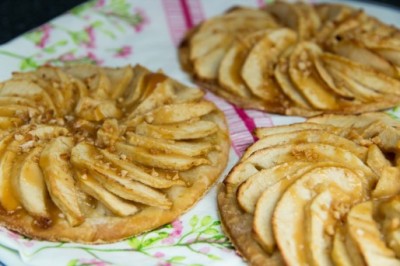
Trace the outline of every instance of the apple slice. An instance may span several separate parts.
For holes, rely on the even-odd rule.
[[[156,174],[152,175],[153,174],[147,174],[145,170],[131,162],[125,159],[125,160],[120,159],[120,156],[118,156],[105,150],[98,150],[103,155],[105,159],[109,161],[115,166],[119,168],[128,172],[126,175],[129,179],[137,181],[154,188],[162,189],[171,187],[175,185],[182,186],[186,185],[184,181],[180,179],[172,180],[161,177]]]
[[[347,250],[345,240],[345,231],[342,227],[338,227],[335,232],[335,233],[332,246],[332,252],[331,257],[334,264],[340,266],[353,266],[349,252]]]
[[[121,68],[105,68],[105,71],[113,87],[112,89],[111,96],[112,99],[117,99],[124,95],[129,87],[130,84],[134,75],[134,73],[131,66],[125,66]]]
[[[49,198],[43,174],[38,162],[41,153],[44,148],[39,146],[32,149],[30,152],[23,156],[18,157],[15,163],[15,166],[13,170],[14,180],[13,178],[14,189],[19,200],[26,211],[41,223],[45,223],[51,219],[47,202]]]
[[[328,66],[337,70],[350,77],[355,81],[366,87],[379,93],[386,94],[400,95],[400,81],[399,81],[384,74],[373,69],[358,63],[352,61],[343,57],[327,53],[323,53],[321,56],[322,61]]]
[[[400,255],[400,232],[398,227],[399,223],[400,211],[400,196],[396,195],[396,196],[380,202],[377,207],[377,211],[376,216],[380,226],[382,233],[387,245],[394,251],[398,258]]]
[[[265,32],[261,30],[260,32],[256,32],[243,36],[243,41],[239,42],[234,42],[227,50],[223,57],[219,66],[218,73],[218,82],[222,88],[233,94],[237,95],[241,97],[247,97],[247,98],[251,96],[249,89],[242,79],[240,72],[248,54],[255,42],[262,38]]]
[[[378,178],[375,174],[366,164],[350,151],[330,145],[317,143],[302,143],[298,144],[288,144],[271,147],[263,149],[254,153],[244,161],[239,164],[232,170],[230,174],[225,180],[225,184],[236,184],[244,182],[249,176],[242,173],[255,173],[255,171],[250,169],[258,169],[269,168],[275,165],[292,161],[307,161],[312,162],[323,161],[327,161],[339,163],[343,165],[349,165],[361,171],[361,173],[365,176],[364,185],[366,189],[370,188],[375,185]]]
[[[284,56],[280,58],[280,59],[277,63],[274,70],[274,76],[281,89],[286,96],[296,105],[302,108],[311,109],[311,106],[304,96],[298,91],[295,85],[292,81],[289,75],[288,68],[288,57]]]
[[[145,84],[146,78],[145,80],[146,75],[150,73],[148,69],[145,68],[140,65],[136,65],[136,66],[132,68],[132,72],[133,76],[131,81],[128,87],[125,92],[120,96],[123,97],[123,101],[120,103],[125,106],[129,106],[135,104],[139,99],[143,93],[146,88]]]
[[[354,206],[347,215],[347,225],[348,236],[359,251],[362,257],[361,259],[368,265],[400,265],[400,263],[392,249],[387,247],[381,236],[377,223],[373,220],[373,202],[367,201]],[[353,263],[357,263],[359,260],[353,260]]]
[[[199,101],[201,102],[183,103],[167,105],[164,105],[152,111],[145,114],[145,121],[151,124],[167,124],[183,122],[201,117],[213,111],[216,107],[212,102],[204,101]]]
[[[289,125],[280,125],[272,127],[266,127],[256,128],[254,134],[260,139],[264,138],[265,137],[277,134],[282,134],[296,132],[306,130],[316,130],[327,131],[331,133],[337,134],[341,131],[343,131],[343,129],[339,128],[335,128],[334,126],[328,125],[321,123],[307,122],[303,122],[301,123],[297,123]]]
[[[296,173],[286,175],[285,172],[282,172],[283,177],[263,190],[261,195],[257,200],[254,213],[253,228],[254,234],[259,243],[269,252],[273,252],[276,244],[272,226],[272,219],[274,211],[278,202],[287,189],[303,175],[311,171],[311,170],[323,167],[334,167],[345,166],[341,163],[325,161],[319,162],[308,162]]]
[[[7,150],[7,146],[11,144],[14,139],[14,134],[9,134],[2,138],[0,142],[0,177],[1,175],[0,182],[0,203],[2,208],[7,212],[13,212],[20,208],[20,203],[16,194],[12,186],[12,170],[14,166],[14,162],[17,157],[17,153],[11,150]]]
[[[237,199],[238,203],[242,209],[248,213],[253,214],[255,210],[256,204],[260,197],[263,192],[269,187],[275,184],[284,178],[291,179],[293,175],[298,175],[298,173],[301,173],[311,165],[307,162],[298,162],[294,161],[289,163],[279,164],[270,168],[263,169],[251,176],[245,181],[240,185],[237,191]]]
[[[215,133],[218,129],[217,125],[212,122],[199,120],[201,121],[186,122],[180,123],[173,125],[155,125],[144,123],[139,124],[136,128],[136,133],[142,135],[146,135],[155,138],[161,138],[173,140],[186,140],[203,138]]]
[[[0,84],[0,97],[6,96],[11,97],[20,97],[24,98],[31,99],[52,110],[56,113],[58,113],[52,100],[45,90],[40,87],[36,84],[29,81],[11,80]]]
[[[171,207],[172,203],[164,194],[141,183],[134,181],[128,176],[123,174],[108,164],[97,159],[98,152],[96,148],[89,144],[84,142],[81,142],[72,149],[71,156],[71,161],[75,167],[76,167],[81,171],[85,170],[89,171],[90,175],[103,185],[108,191],[124,199],[142,203],[151,206],[156,206],[161,208],[168,209]]]
[[[25,123],[24,122],[21,118],[11,117],[0,117],[0,130],[8,130],[20,126]],[[1,108],[3,108],[2,106]]]
[[[277,17],[279,21],[283,23],[286,26],[294,30],[298,33],[300,40],[309,38],[312,33],[309,28],[308,22],[306,17],[298,6],[294,4],[283,2],[274,2],[266,6],[266,11]]]
[[[154,109],[172,101],[174,97],[174,88],[172,82],[168,80],[165,80],[165,75],[158,74],[157,76],[149,77],[146,75],[147,79],[151,79],[153,80],[146,82],[150,85],[145,85],[150,88],[147,88],[143,93],[138,100],[136,105],[132,105],[131,113],[129,114],[128,119],[132,119],[138,116],[138,115],[142,115]]]
[[[18,96],[1,96],[0,99],[0,104],[1,106],[6,105],[20,105],[29,107],[33,107],[33,108],[37,106],[37,102],[36,104],[35,101],[29,98],[26,98]]]
[[[243,156],[244,159],[248,158],[250,155],[259,150],[277,145],[281,145],[291,143],[319,143],[328,144],[342,148],[348,150],[353,153],[361,159],[365,160],[367,155],[368,149],[355,143],[352,141],[346,138],[320,130],[301,130],[303,131],[298,131],[287,133],[269,135],[261,139],[247,149]]]
[[[289,64],[289,74],[292,81],[300,92],[314,108],[325,110],[326,109],[332,110],[338,108],[337,98],[319,76],[313,64],[313,58],[320,55],[322,52],[318,46],[310,42],[300,42],[295,47],[290,57]]]
[[[243,79],[252,92],[259,97],[265,100],[270,101],[276,100],[276,95],[280,93],[280,91],[274,79],[273,66],[278,60],[280,54],[296,41],[297,37],[296,33],[288,29],[279,29],[275,30],[267,31],[257,43],[250,50],[245,60],[241,69],[241,75]]]
[[[42,170],[46,185],[52,200],[55,204],[62,212],[66,217],[71,226],[77,226],[83,222],[84,222],[84,217],[79,207],[74,178],[68,157],[74,144],[74,141],[72,137],[65,137],[61,136],[53,139],[44,148],[40,156],[39,163],[40,167]]]
[[[98,182],[91,176],[86,174],[78,173],[77,176],[79,181],[78,182],[79,187],[85,192],[98,200],[103,204],[110,210],[115,214],[123,217],[133,215],[139,211],[139,210],[135,205],[120,198],[111,193],[107,190]]]
[[[216,149],[214,145],[209,142],[199,141],[194,142],[182,141],[167,140],[163,139],[158,139],[136,134],[132,132],[127,132],[127,140],[130,144],[148,149],[153,149],[162,151],[165,153],[170,153],[189,156],[197,156],[205,154],[211,150]]]
[[[126,155],[129,160],[134,161],[146,166],[159,168],[169,170],[174,170],[183,171],[188,170],[195,166],[204,165],[210,164],[210,161],[204,158],[195,158],[183,155],[167,154],[159,153],[155,153],[143,148],[119,142],[118,141],[115,145],[116,150],[121,153]]]
[[[275,209],[273,217],[273,228],[277,243],[286,263],[290,265],[307,265],[308,263],[305,248],[307,244],[304,229],[303,220],[305,216],[304,208],[309,201],[314,197],[312,196],[333,186],[344,193],[339,194],[333,193],[332,196],[340,196],[336,200],[342,202],[348,202],[357,201],[357,199],[361,199],[363,195],[362,182],[359,177],[350,170],[345,168],[333,167],[323,167],[312,170],[304,175],[285,192],[279,201]]]
[[[382,72],[390,76],[395,77],[397,72],[393,65],[379,55],[368,49],[361,44],[354,41],[341,41],[330,47],[334,53],[338,55],[346,58],[353,61],[373,68],[380,72]]]
[[[344,81],[341,79],[338,80],[338,77],[331,74],[332,70],[330,71],[326,68],[321,59],[317,56],[313,58],[313,63],[318,73],[321,78],[330,89],[335,93],[342,97],[350,99],[354,99],[355,98],[355,94],[349,89],[348,88],[349,84],[346,86],[343,85]]]
[[[203,56],[194,60],[193,64],[195,73],[200,79],[207,80],[214,80],[218,78],[218,71],[220,67],[222,61],[226,53],[227,53],[233,42],[233,36],[225,39],[221,42],[212,50]]]
[[[377,145],[373,144],[368,147],[368,152],[366,164],[379,176],[381,176],[384,169],[391,166],[391,162],[390,161],[386,159],[385,155],[383,153]]]
[[[372,196],[375,198],[385,198],[394,196],[400,193],[400,169],[397,167],[392,167],[388,166],[390,167],[385,167],[382,169],[380,177],[377,184],[375,188],[372,192]]]

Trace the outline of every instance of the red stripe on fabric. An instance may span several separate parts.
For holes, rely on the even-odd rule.
[[[189,8],[191,21],[194,26],[198,24],[205,19],[205,17],[201,1],[199,0],[186,0],[186,2]]]
[[[234,107],[234,108],[236,112],[242,120],[244,123],[249,132],[251,133],[255,130],[256,126],[253,119],[249,116],[247,114],[244,110],[235,106]],[[253,136],[253,140],[256,140],[256,138],[252,135]]]
[[[180,2],[182,9],[185,20],[186,25],[187,29],[191,29],[194,25],[193,21],[191,17],[191,15],[188,4],[186,1],[187,0],[180,0]]]
[[[178,46],[182,38],[187,30],[186,22],[184,17],[183,15],[182,8],[179,2],[175,0],[163,0],[162,2],[167,21],[168,26],[170,34],[170,36],[175,46]]]

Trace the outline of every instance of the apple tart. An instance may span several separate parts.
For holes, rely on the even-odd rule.
[[[392,107],[400,103],[400,29],[387,25],[359,10],[344,5],[332,4],[308,4],[300,2],[291,3],[277,1],[260,10],[242,7],[233,8],[224,14],[208,19],[188,32],[179,49],[181,65],[199,85],[208,89],[236,105],[270,112],[290,115],[313,116],[324,113],[351,114],[375,111]]]
[[[240,254],[252,265],[400,265],[400,146],[400,123],[384,113],[367,113],[360,115],[338,115],[330,114],[309,119],[306,122],[269,128],[257,128],[255,134],[259,140],[249,147],[237,165],[233,168],[219,188],[218,197],[218,205],[223,227]]]
[[[42,67],[33,72],[14,73],[11,79],[0,83],[0,223],[9,229],[36,239],[90,243],[103,243],[116,241],[154,229],[172,221],[192,206],[203,196],[225,168],[228,159],[229,137],[224,115],[214,104],[204,99],[202,91],[187,87],[161,73],[153,73],[141,66],[114,68],[105,68],[87,65],[78,65],[64,68]]]

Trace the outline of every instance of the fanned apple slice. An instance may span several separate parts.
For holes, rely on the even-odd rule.
[[[148,150],[140,147],[136,147],[132,145],[121,143],[123,142],[117,142],[115,145],[116,150],[126,155],[128,159],[135,161],[146,166],[159,168],[163,169],[172,170],[184,171],[189,169],[195,166],[206,164],[210,164],[210,161],[204,158],[195,158],[187,156],[181,155],[170,154],[156,153],[152,153]]]
[[[117,68],[105,68],[105,71],[110,80],[111,84],[113,84],[112,87],[111,98],[113,99],[117,99],[123,95],[126,91],[130,84],[134,75],[134,73],[131,66],[123,66],[125,67]]]
[[[377,209],[376,217],[378,217],[378,221],[383,234],[383,237],[388,247],[392,249],[395,253],[398,258],[400,255],[400,231],[398,227],[400,214],[400,196],[397,195],[393,197],[379,203]]]
[[[319,4],[315,5],[316,10],[321,20],[321,26],[318,33],[316,35],[316,40],[319,42],[325,42],[334,30],[337,25],[349,17],[357,11],[349,6],[338,4],[329,4]]]
[[[14,189],[23,207],[27,211],[41,224],[45,223],[51,220],[49,209],[47,203],[48,194],[42,171],[39,165],[39,157],[44,147],[37,146],[24,156],[18,157],[13,170],[14,176],[13,182],[14,184]]]
[[[331,187],[335,187],[343,192],[340,196],[344,195],[344,199],[337,199],[341,202],[352,202],[362,198],[362,183],[359,177],[350,170],[345,168],[331,167],[318,168],[307,173],[303,176],[285,192],[277,204],[273,217],[273,228],[277,243],[286,262],[290,265],[301,263],[300,265],[306,265],[306,255],[305,250],[306,240],[303,223],[304,216],[304,207],[318,191],[322,191]]]
[[[383,96],[381,94],[355,81],[349,76],[340,71],[330,67],[328,67],[327,70],[332,77],[335,82],[336,88],[343,91],[347,91],[355,98],[363,102],[368,102],[375,101]]]
[[[330,71],[325,67],[321,59],[317,56],[313,58],[313,63],[314,65],[316,70],[321,78],[331,90],[340,96],[345,97],[343,98],[353,99],[355,98],[355,94],[349,89],[346,87],[351,85],[347,84],[347,86],[344,86],[344,82],[340,79],[338,80],[336,76],[334,77]]]
[[[267,31],[262,38],[252,47],[245,60],[241,69],[241,76],[251,91],[260,98],[271,101],[278,93],[279,89],[273,77],[274,75],[274,65],[278,60],[280,54],[296,41],[297,35],[296,33],[288,29],[278,29],[276,30]]]
[[[342,41],[330,47],[334,53],[338,55],[359,63],[373,68],[385,74],[390,76],[395,77],[397,72],[393,65],[383,58],[377,54],[370,50],[364,47],[361,43],[356,43],[358,42],[354,41]]]
[[[375,188],[372,192],[372,196],[375,198],[385,198],[393,196],[399,194],[400,190],[400,169],[397,167],[392,167],[388,166],[390,167],[385,167],[381,172],[381,174],[377,184]]]
[[[365,160],[367,156],[368,149],[355,143],[352,141],[338,135],[329,133],[325,131],[317,130],[304,130],[294,132],[270,135],[263,138],[258,141],[247,149],[243,156],[243,160],[249,157],[253,153],[264,148],[273,146],[277,145],[281,145],[291,143],[319,143],[328,144],[342,148],[348,150],[353,153],[361,159]]]
[[[240,207],[248,213],[253,214],[255,210],[255,208],[257,201],[260,197],[264,190],[278,182],[283,178],[291,179],[293,175],[297,175],[307,170],[311,163],[305,162],[294,162],[283,163],[270,168],[263,169],[251,176],[245,181],[240,185],[237,191],[237,199]]]
[[[274,70],[274,76],[280,88],[287,97],[296,105],[302,108],[311,109],[312,107],[302,94],[298,91],[295,85],[290,78],[288,70],[289,70],[289,65],[287,56],[281,57]]]
[[[145,114],[145,121],[152,124],[167,124],[183,122],[197,118],[207,114],[211,112],[216,108],[214,104],[210,102],[206,101],[199,101],[201,102],[185,103],[166,105],[162,106],[150,112]]]
[[[131,81],[128,87],[122,96],[120,96],[124,98],[121,104],[125,106],[129,106],[134,104],[139,100],[145,89],[146,77],[150,72],[145,68],[140,65],[136,65],[136,66],[132,68],[133,76]]]
[[[4,105],[6,106],[1,106],[0,111],[0,116],[6,117],[10,117],[28,118],[34,116],[34,115],[39,113],[39,112],[36,108],[32,108],[27,106],[19,105]]]
[[[3,137],[0,143],[1,148],[0,153],[1,151],[0,160],[0,203],[2,208],[7,212],[13,212],[20,208],[20,203],[16,194],[12,186],[12,170],[14,166],[14,162],[17,156],[17,153],[11,150],[5,150],[8,144],[10,144],[13,139],[13,134]]]
[[[36,101],[50,109],[56,112],[56,109],[54,104],[47,92],[33,82],[27,81],[12,80],[0,84],[0,96],[17,97],[32,99]]]
[[[273,251],[276,244],[273,234],[272,221],[273,213],[279,200],[286,190],[303,175],[312,170],[323,167],[332,167],[345,166],[341,163],[325,161],[318,162],[306,162],[303,167],[298,169],[298,173],[288,174],[282,172],[283,177],[278,180],[273,184],[266,188],[264,190],[258,199],[256,203],[254,214],[253,227],[254,232],[260,244],[270,252]]]
[[[187,122],[181,123],[174,125],[153,125],[145,123],[139,124],[136,128],[136,133],[142,135],[146,135],[150,137],[157,138],[161,138],[173,140],[186,140],[203,138],[210,135],[215,133],[218,129],[217,125],[212,122],[199,120],[201,121]]]
[[[335,265],[342,266],[353,266],[350,255],[347,250],[345,240],[345,230],[342,228],[337,228],[335,232],[332,247],[332,252],[331,256],[332,260]]]
[[[270,12],[273,15],[277,17],[280,22],[297,32],[300,40],[307,39],[310,35],[312,33],[308,27],[307,19],[301,11],[297,6],[289,3],[283,2],[275,2],[266,6],[266,11]]]
[[[368,147],[368,153],[366,162],[369,167],[378,175],[381,176],[384,169],[391,166],[391,162],[387,159],[383,153],[377,145],[373,144]]]
[[[189,156],[197,156],[202,155],[216,148],[215,146],[208,142],[196,141],[197,142],[179,141],[161,139],[157,139],[141,135],[136,134],[131,132],[127,132],[127,139],[130,144],[148,149],[160,150],[166,153],[171,153]]]
[[[40,156],[39,164],[44,176],[48,191],[53,201],[66,217],[71,226],[77,226],[83,222],[84,222],[84,217],[79,207],[76,188],[72,171],[68,158],[74,143],[73,137],[65,137],[61,136],[54,139],[45,146]]]
[[[215,80],[218,76],[218,71],[220,67],[222,61],[231,46],[233,42],[233,37],[225,39],[221,42],[212,50],[203,56],[194,60],[193,65],[196,76],[201,79],[208,80]]]
[[[24,124],[24,122],[21,118],[13,117],[0,117],[0,130],[7,130],[13,128],[15,128]],[[2,108],[1,106],[0,108]]]
[[[289,125],[283,125],[271,127],[266,127],[256,128],[254,132],[255,135],[260,139],[264,138],[265,137],[277,134],[282,134],[296,132],[306,130],[316,130],[327,131],[331,133],[340,135],[340,131],[344,131],[343,129],[321,123],[305,122],[301,122],[303,123],[297,123]]]
[[[364,262],[368,265],[391,265],[396,266],[400,265],[399,260],[395,257],[395,253],[391,249],[387,247],[385,243],[381,238],[381,234],[377,224],[373,218],[373,202],[367,201],[352,207],[347,217],[347,226],[348,236],[356,246],[360,253]],[[352,261],[355,263],[359,261]]]
[[[126,178],[140,182],[151,187],[156,188],[162,189],[171,187],[175,185],[182,186],[186,185],[184,181],[180,179],[174,180],[167,179],[159,176],[155,174],[154,175],[148,174],[145,170],[131,162],[127,160],[123,160],[118,156],[105,150],[98,150],[103,155],[105,159],[111,162],[114,166],[118,167],[122,170],[127,171]]]
[[[373,171],[361,160],[355,155],[347,150],[329,145],[317,143],[301,143],[299,144],[289,144],[276,146],[263,149],[254,153],[244,161],[236,166],[231,172],[224,182],[227,184],[236,184],[244,182],[250,175],[244,175],[244,173],[251,173],[251,175],[255,173],[255,171],[246,171],[246,169],[252,169],[269,168],[278,164],[293,161],[307,161],[311,162],[322,161],[329,161],[339,163],[345,165],[350,165],[359,171],[365,176],[364,183],[365,188],[370,188],[376,184],[377,177]]]
[[[122,171],[119,173],[116,169],[112,169],[108,164],[99,162],[95,157],[98,153],[97,149],[89,144],[84,142],[81,142],[72,149],[71,156],[71,162],[80,170],[85,169],[89,171],[89,173],[109,191],[118,196],[124,199],[142,203],[147,205],[161,207],[159,208],[169,209],[173,203],[162,193],[138,182],[134,181],[126,175],[122,175]]]
[[[313,58],[320,55],[322,51],[317,45],[310,42],[300,42],[295,47],[290,57],[289,64],[289,71],[290,77],[296,87],[314,108],[325,110],[323,109],[337,109],[338,105],[336,96],[332,93],[328,87],[319,76],[313,64]]]
[[[339,194],[344,193],[338,190],[332,192],[328,189],[318,194],[310,201],[306,205],[304,209],[305,222],[305,245],[304,249],[310,264],[315,265],[328,266],[332,265],[330,254],[333,244],[330,240],[334,231],[334,227],[337,222],[333,216],[332,212],[333,198],[341,197],[333,194],[337,193]]]
[[[252,46],[265,34],[265,31],[251,33],[242,37],[243,40],[240,42],[234,42],[226,52],[223,57],[219,66],[218,73],[218,82],[222,88],[232,93],[241,97],[250,97],[251,94],[247,86],[240,75],[240,71]]]
[[[397,47],[378,47],[373,49],[374,51],[390,62],[396,66],[398,67],[396,68],[400,67],[400,50],[397,45]]]
[[[339,71],[350,77],[355,81],[366,87],[379,93],[387,94],[400,95],[400,81],[399,81],[384,74],[373,69],[358,63],[356,63],[346,58],[327,53],[324,53],[320,56],[326,65]]]
[[[85,192],[98,200],[102,203],[110,210],[115,214],[123,217],[132,215],[138,212],[139,210],[135,205],[129,202],[125,201],[118,197],[113,194],[107,190],[98,182],[92,177],[90,175],[78,173],[78,183],[80,188]]]
[[[31,99],[18,96],[1,96],[0,99],[0,104],[1,106],[6,105],[21,105],[31,107],[36,107],[37,105],[34,100]]]
[[[207,38],[201,39],[195,42],[193,41],[191,42],[190,51],[190,59],[193,60],[202,56],[203,56],[213,49],[219,45],[219,43],[223,43],[230,39],[232,37],[230,36],[224,32],[215,32],[212,36],[212,38]]]
[[[145,76],[149,79],[154,78],[154,79],[148,82],[151,85],[147,85],[147,92],[143,92],[143,93],[139,99],[137,105],[134,106],[134,108],[128,117],[128,119],[131,119],[148,112],[154,109],[172,101],[174,97],[174,89],[172,84],[169,80],[165,80],[165,76],[161,74],[157,74],[159,75],[151,77]]]
[[[119,108],[115,106],[114,102],[110,100],[102,100],[96,99],[89,97],[80,98],[76,106],[75,111],[76,115],[81,118],[91,121],[100,121],[109,118],[119,118],[123,116],[122,112]]]
[[[364,128],[375,122],[380,121],[386,125],[397,128],[400,127],[400,122],[393,119],[387,114],[382,112],[380,113],[366,113],[359,115],[332,115],[328,114],[317,117],[307,119],[307,122],[318,124],[324,124],[324,126],[331,126],[344,128],[348,128],[357,129]]]

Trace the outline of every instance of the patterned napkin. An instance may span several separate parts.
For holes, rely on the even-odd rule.
[[[182,82],[190,84],[188,77],[180,68],[177,58],[177,46],[185,32],[205,18],[219,14],[235,5],[262,6],[269,1],[257,0],[221,0],[217,1],[197,0],[154,0],[150,1],[130,0],[100,0],[88,2],[36,29],[0,47],[0,80],[8,79],[13,71],[30,71],[41,65],[49,64],[59,66],[87,63],[111,66],[118,66],[139,63],[155,71],[161,68],[169,75]],[[216,188],[214,187],[195,207],[175,221],[157,230],[113,244],[103,245],[85,245],[37,241],[29,239],[0,227],[0,265],[65,265],[72,266],[139,265],[244,265],[243,260],[235,252],[231,244],[221,230],[216,203]],[[232,141],[229,164],[220,181],[234,165],[246,147],[254,141],[251,131],[257,127],[277,125],[303,121],[302,118],[273,115],[251,110],[243,110],[228,103],[212,94],[208,93],[206,97],[214,102],[225,112],[229,124]],[[398,12],[362,3],[368,12],[377,14],[385,21],[395,23]],[[396,110],[391,110],[392,115],[396,115]]]

